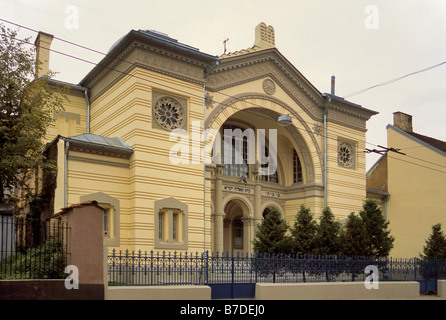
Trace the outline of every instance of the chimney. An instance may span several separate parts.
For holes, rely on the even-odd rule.
[[[393,113],[394,117],[394,126],[406,132],[413,132],[412,121],[412,116],[401,112],[395,112]]]
[[[253,45],[263,48],[267,49],[268,48],[274,48],[275,46],[275,34],[274,29],[272,26],[268,26],[263,22],[256,26],[255,31],[255,44]]]
[[[54,37],[53,35],[49,34],[39,31],[39,32],[35,41],[36,53],[36,62],[39,61],[41,62],[39,66],[36,65],[36,78],[43,76],[48,75],[49,69],[50,46]]]

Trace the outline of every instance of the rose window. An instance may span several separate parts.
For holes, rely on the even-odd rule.
[[[174,99],[167,97],[163,97],[165,98],[160,98],[157,102],[155,106],[155,111],[154,115],[157,122],[161,127],[167,130],[171,130],[182,127],[184,116],[184,110],[180,103]]]
[[[343,142],[339,145],[338,155],[338,159],[340,164],[345,167],[350,167],[353,165],[354,161],[353,147],[350,144]]]

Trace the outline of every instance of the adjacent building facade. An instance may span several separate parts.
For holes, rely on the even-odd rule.
[[[263,23],[256,26],[254,47],[218,56],[209,55],[158,32],[134,29],[117,41],[99,64],[91,70],[79,84],[66,84],[70,90],[65,110],[54,113],[56,123],[48,132],[48,157],[57,161],[58,175],[43,176],[42,191],[46,205],[46,215],[50,216],[70,204],[95,199],[107,210],[104,214],[104,229],[107,245],[128,249],[251,251],[256,225],[262,221],[265,210],[274,206],[288,221],[293,222],[301,204],[307,205],[317,217],[327,204],[340,220],[360,210],[366,195],[366,169],[364,149],[367,119],[377,113],[336,96],[319,92],[275,47],[275,30]],[[204,129],[223,138],[225,130],[235,133],[224,147],[218,149],[203,136]],[[250,143],[252,135],[258,141],[265,134],[267,163],[259,161],[259,146]],[[49,50],[52,36],[40,32],[36,43],[45,43],[37,50]],[[202,160],[208,154],[224,161],[206,162]],[[43,71],[48,67],[48,60],[44,60]],[[249,157],[256,148],[254,161]]]
[[[446,190],[445,170],[446,166],[446,142],[417,133],[413,131],[412,116],[401,112],[394,112],[394,125],[387,125],[387,140],[388,148],[395,148],[398,152],[388,151],[371,167],[367,174],[367,196],[380,201],[386,218],[390,223],[391,234],[395,237],[394,246],[390,254],[395,257],[418,257],[423,251],[423,247],[432,231],[432,226],[438,223],[442,223],[443,229],[446,225],[446,216],[444,212],[444,197]]]

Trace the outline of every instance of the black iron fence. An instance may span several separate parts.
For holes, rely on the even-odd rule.
[[[108,260],[109,286],[162,285],[173,285],[190,284],[194,285],[232,283],[264,283],[307,282],[364,281],[368,279],[375,279],[381,281],[424,281],[435,279],[446,279],[446,262],[442,261],[414,258],[408,259],[353,257],[317,255],[258,255],[254,253],[237,255],[206,252],[202,253],[167,252],[116,250],[109,251]],[[423,286],[421,291],[430,291],[427,287],[423,290]]]
[[[36,221],[17,217],[0,215],[0,279],[61,279],[66,277],[64,271],[67,264],[67,244],[68,228],[64,223],[59,220]]]

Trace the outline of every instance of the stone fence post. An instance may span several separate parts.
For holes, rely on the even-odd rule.
[[[62,209],[63,210],[56,215],[66,222],[69,228],[67,248],[68,255],[67,258],[67,265],[77,267],[78,275],[77,273],[79,288],[77,289],[73,288],[72,290],[77,290],[84,296],[81,292],[85,293],[85,297],[89,299],[104,299],[104,256],[103,233],[103,217],[104,209],[98,205],[97,201],[86,201],[81,203],[72,205]]]

